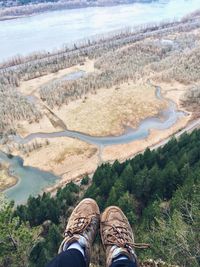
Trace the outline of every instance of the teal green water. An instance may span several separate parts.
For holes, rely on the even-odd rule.
[[[17,184],[13,187],[5,191],[4,192],[7,197],[11,200],[14,200],[16,204],[18,204],[25,203],[30,195],[35,196],[39,193],[41,193],[43,189],[55,183],[58,178],[59,180],[59,177],[57,177],[53,174],[49,172],[45,172],[40,170],[39,169],[28,166],[23,166],[23,159],[15,156],[11,158],[7,155],[4,153],[0,151],[0,162],[8,162],[10,165],[10,170],[9,170],[11,174],[19,178],[19,180]]]

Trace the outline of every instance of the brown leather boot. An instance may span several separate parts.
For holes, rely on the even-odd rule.
[[[136,255],[134,251],[133,247],[138,246],[134,242],[134,238],[132,229],[126,217],[120,208],[112,206],[106,209],[101,216],[100,229],[101,237],[104,248],[106,252],[106,266],[109,267],[114,259],[116,259],[119,255],[123,255],[128,257],[131,261],[135,262],[137,266],[139,266]]]
[[[59,253],[66,250],[72,243],[77,242],[81,245],[80,246],[84,248],[86,263],[87,266],[89,266],[91,252],[91,248],[92,244],[94,241],[98,228],[99,228],[100,214],[99,208],[97,204],[93,199],[87,198],[86,198],[79,203],[73,211],[68,221],[64,235],[65,237],[61,244],[59,250],[58,254]]]

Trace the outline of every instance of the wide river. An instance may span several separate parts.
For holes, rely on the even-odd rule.
[[[120,29],[126,27],[132,27],[141,24],[146,24],[150,22],[156,22],[170,20],[175,18],[179,19],[188,13],[200,8],[200,0],[161,0],[150,3],[123,5],[112,7],[95,7],[79,9],[68,10],[48,12],[32,16],[12,20],[2,21],[0,23],[0,61],[3,61],[18,54],[28,54],[37,51],[45,50],[49,51],[60,48],[65,43],[71,43],[80,39]]]

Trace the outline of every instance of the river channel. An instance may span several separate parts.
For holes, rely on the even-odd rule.
[[[103,147],[112,145],[123,144],[146,138],[149,134],[149,129],[155,129],[164,130],[169,128],[176,123],[179,118],[185,115],[185,112],[177,111],[175,103],[172,101],[168,101],[168,106],[166,110],[160,111],[158,117],[153,117],[147,118],[141,122],[138,128],[134,129],[130,128],[126,128],[124,134],[117,136],[108,136],[104,137],[92,136],[82,133],[68,130],[59,132],[45,133],[35,133],[31,134],[24,138],[22,138],[18,135],[12,137],[13,141],[17,143],[25,144],[31,141],[36,138],[42,138],[46,139],[51,138],[66,137],[70,137],[78,139],[94,145]],[[157,98],[161,100],[163,99],[161,93],[160,87],[156,87],[156,91],[155,93]]]
[[[137,129],[130,128],[126,128],[123,134],[119,136],[114,136],[100,137],[92,136],[78,132],[68,130],[59,132],[47,133],[34,133],[24,138],[17,136],[12,136],[13,142],[24,144],[36,138],[57,138],[65,136],[75,138],[97,146],[102,149],[103,147],[112,145],[121,144],[132,142],[136,140],[140,140],[146,138],[149,134],[150,129],[155,129],[164,130],[169,128],[176,123],[178,119],[186,115],[185,113],[177,110],[174,102],[168,99],[168,106],[165,110],[161,110],[157,117],[151,117],[147,118],[141,122]],[[36,195],[42,191],[43,189],[56,182],[59,177],[57,177],[51,173],[42,171],[38,169],[27,166],[23,166],[23,159],[19,157],[9,157],[4,153],[0,151],[0,161],[7,161],[10,165],[10,172],[14,175],[19,178],[18,184],[5,191],[5,193],[9,199],[13,199],[17,204],[26,202],[29,195]],[[155,94],[158,99],[163,100],[160,87],[155,87]]]

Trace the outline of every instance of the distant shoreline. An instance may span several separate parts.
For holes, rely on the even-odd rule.
[[[0,21],[12,20],[39,14],[47,12],[55,11],[59,11],[72,9],[76,9],[92,7],[109,7],[121,5],[125,5],[137,3],[150,3],[159,0],[124,0],[123,2],[118,0],[108,0],[103,2],[98,2],[98,0],[96,2],[92,3],[87,2],[80,0],[80,2],[74,4],[72,0],[72,2],[58,2],[54,3],[50,2],[44,3],[33,4],[18,6],[2,8],[0,8]]]

